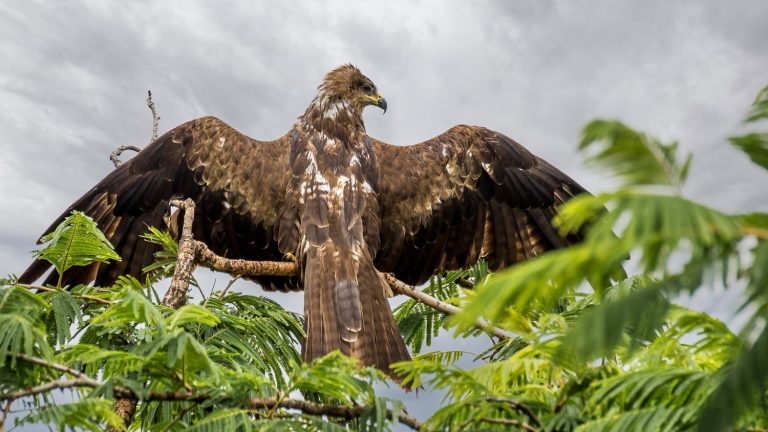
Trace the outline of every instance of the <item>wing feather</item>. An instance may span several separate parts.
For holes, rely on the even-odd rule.
[[[167,229],[166,220],[174,221],[176,217],[167,218],[168,201],[173,198],[192,198],[196,203],[196,214],[193,232],[196,238],[206,242],[215,252],[231,258],[263,260],[279,260],[282,256],[274,239],[274,232],[278,211],[282,205],[288,180],[290,145],[286,136],[273,141],[257,141],[242,134],[215,117],[204,117],[179,126],[165,134],[111,173],[65,211],[45,232],[50,232],[74,210],[83,211],[95,220],[122,257],[122,261],[88,268],[74,268],[65,275],[65,281],[110,285],[121,273],[140,277],[143,268],[152,262],[158,246],[141,239],[150,226]],[[31,282],[41,277],[51,266],[36,260],[19,280]],[[296,289],[296,278],[278,280],[267,278],[264,286],[273,289]]]
[[[394,146],[371,138],[380,170],[380,186],[379,190],[381,246],[376,257],[376,265],[382,271],[393,272],[399,278],[411,284],[423,283],[433,274],[452,269],[470,266],[482,258],[488,260],[490,269],[495,270],[581,240],[577,234],[562,239],[551,223],[559,205],[585,190],[573,180],[507,136],[484,128],[471,126],[457,126],[432,139],[412,146]]]

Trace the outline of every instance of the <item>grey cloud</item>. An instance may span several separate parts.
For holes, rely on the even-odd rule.
[[[687,192],[694,198],[729,211],[768,210],[767,176],[724,140],[739,130],[741,117],[756,92],[766,83],[768,26],[763,25],[768,3],[760,0],[730,1],[537,1],[272,2],[67,2],[15,1],[0,3],[0,155],[0,274],[21,272],[37,237],[56,215],[112,169],[107,155],[120,144],[145,145],[150,133],[150,118],[144,100],[150,88],[161,115],[161,132],[199,115],[214,114],[253,137],[267,139],[282,135],[305,109],[326,71],[342,63],[354,62],[377,83],[391,105],[385,116],[370,111],[364,116],[369,133],[386,141],[404,144],[420,142],[458,123],[482,124],[510,135],[596,192],[611,186],[601,173],[583,166],[575,150],[581,125],[595,116],[612,116],[696,153]],[[702,308],[727,315],[710,302],[693,299]],[[300,299],[283,299],[300,312]],[[248,284],[238,284],[238,289],[251,290]]]

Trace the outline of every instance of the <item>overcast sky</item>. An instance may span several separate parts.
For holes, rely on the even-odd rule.
[[[740,119],[758,90],[768,83],[768,1],[571,1],[427,2],[262,2],[44,2],[24,0],[0,2],[0,248],[0,276],[24,270],[37,237],[59,213],[112,169],[108,154],[120,144],[144,146],[151,134],[150,115],[144,101],[149,88],[160,113],[160,133],[197,116],[215,115],[255,138],[268,139],[283,135],[310,102],[325,72],[341,64],[352,62],[374,81],[390,105],[386,115],[371,109],[364,117],[370,135],[398,145],[420,142],[461,122],[486,126],[513,137],[596,193],[611,186],[600,174],[584,167],[575,150],[581,127],[595,117],[616,118],[666,140],[678,140],[682,148],[696,154],[686,192],[691,197],[726,211],[768,210],[768,176],[726,143],[725,137],[740,131]],[[698,299],[699,307],[708,311],[719,302],[715,297]],[[293,295],[285,305],[301,311],[301,297]]]

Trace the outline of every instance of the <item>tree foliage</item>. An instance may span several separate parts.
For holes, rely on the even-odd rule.
[[[424,430],[612,431],[761,430],[768,428],[768,293],[768,213],[729,214],[692,201],[681,195],[692,157],[681,153],[677,144],[665,144],[618,121],[596,119],[585,127],[580,148],[592,163],[621,180],[617,190],[575,198],[563,207],[557,223],[562,233],[587,230],[584,243],[547,254],[494,275],[483,265],[435,277],[422,291],[462,310],[453,317],[410,298],[394,310],[406,342],[417,356],[394,367],[406,385],[445,394],[440,409],[422,417]],[[177,247],[170,235],[153,229],[147,237],[164,247],[142,281],[124,276],[113,287],[20,285],[12,278],[0,283],[0,411],[9,412],[12,402],[23,400],[26,414],[17,420],[88,430],[124,427],[113,409],[114,399],[132,397],[140,401],[130,429],[150,431],[289,430],[389,430],[398,422],[414,427],[401,402],[376,395],[386,376],[336,352],[305,365],[296,349],[303,337],[302,318],[267,298],[225,290],[204,295],[201,301],[173,309],[162,305],[156,290],[158,280],[173,274]],[[75,212],[45,240],[46,246],[36,254],[52,263],[60,274],[70,267],[119,258],[89,218]],[[741,290],[747,322],[736,332],[714,317],[674,304],[680,295],[715,289]],[[478,321],[501,328],[512,336],[477,340],[488,348],[479,355],[450,350],[430,351],[435,337],[452,328],[456,337],[475,337],[484,333]],[[767,133],[755,132],[730,139],[735,148],[744,152],[758,165],[768,169]],[[768,119],[768,87],[759,94],[745,120],[753,124]],[[52,396],[59,388],[74,392],[75,397],[64,404]]]

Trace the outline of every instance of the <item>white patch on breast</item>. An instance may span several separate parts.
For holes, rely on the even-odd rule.
[[[219,140],[218,146],[219,148],[223,148],[226,141],[226,138],[224,137],[220,137]]]
[[[346,105],[341,101],[340,101],[331,105],[324,109],[322,114],[323,118],[328,119],[335,119],[341,111],[346,109]]]

